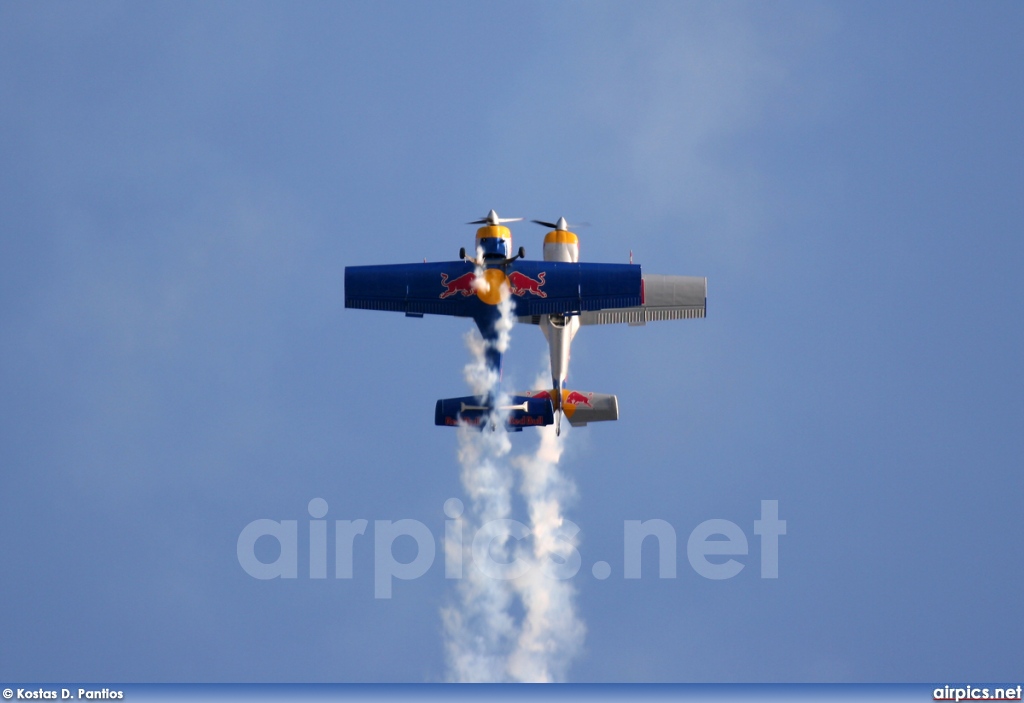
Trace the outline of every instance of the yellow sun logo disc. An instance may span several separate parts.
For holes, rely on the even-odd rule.
[[[481,301],[489,305],[498,305],[501,301],[509,296],[510,287],[506,276],[502,270],[495,268],[485,270],[482,278],[478,278],[474,283],[476,290],[476,294]]]

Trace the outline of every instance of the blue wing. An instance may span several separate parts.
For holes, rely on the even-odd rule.
[[[516,314],[520,316],[551,314],[578,314],[582,312],[641,305],[641,269],[639,265],[621,264],[577,263],[517,260],[509,268],[508,276],[516,305]]]
[[[474,264],[464,261],[345,267],[345,307],[350,308],[403,312],[414,315],[435,314],[472,317],[485,305],[474,294],[471,285]]]
[[[345,306],[349,308],[403,312],[409,315],[436,314],[469,317],[486,316],[493,308],[478,298],[473,287],[474,264],[464,261],[345,267]],[[641,305],[641,269],[638,265],[552,262],[517,260],[508,265],[505,272],[511,289],[517,315],[569,314]]]

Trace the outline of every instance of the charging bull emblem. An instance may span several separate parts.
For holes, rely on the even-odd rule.
[[[445,290],[439,297],[443,299],[461,292],[463,296],[468,296],[474,293],[473,285],[475,278],[474,272],[468,272],[450,281],[449,282],[447,273],[441,273],[441,283]]]
[[[545,299],[548,295],[540,289],[544,285],[545,281],[546,272],[539,272],[536,280],[518,271],[513,271],[508,277],[512,293],[517,296],[522,297],[528,292]]]
[[[581,392],[573,390],[571,391],[563,391],[563,400],[560,407],[582,405],[592,409],[594,408],[593,401],[594,392],[585,394]],[[526,394],[531,397],[540,398],[550,397],[554,401],[558,398],[555,391],[540,390]]]
[[[590,393],[586,395],[577,391],[570,391],[564,398],[564,404],[579,405],[584,405],[589,408],[594,408],[591,401],[594,394]]]

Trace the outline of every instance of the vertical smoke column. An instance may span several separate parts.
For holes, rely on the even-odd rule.
[[[527,504],[532,535],[532,553],[528,556],[533,568],[513,583],[517,593],[521,597],[525,614],[515,647],[509,658],[509,672],[515,681],[544,682],[564,680],[569,665],[582,646],[586,629],[576,612],[575,591],[570,581],[581,566],[575,538],[579,528],[563,517],[564,504],[575,496],[575,485],[559,471],[559,462],[564,450],[564,438],[557,436],[553,426],[539,428],[540,440],[536,453],[513,460],[522,475],[521,492]],[[534,386],[542,386],[546,380],[542,376]]]

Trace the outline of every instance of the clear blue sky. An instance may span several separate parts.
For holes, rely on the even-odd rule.
[[[373,599],[372,537],[357,545],[353,580],[309,580],[300,539],[299,579],[257,581],[235,559],[238,533],[257,518],[308,521],[307,502],[325,498],[330,519],[418,519],[442,535],[444,500],[461,496],[454,433],[431,425],[434,400],[463,393],[466,321],[344,310],[343,266],[453,258],[474,232],[463,223],[495,208],[502,216],[589,221],[580,232],[584,260],[640,263],[650,272],[708,276],[707,320],[582,330],[574,343],[573,386],[619,395],[621,421],[570,431],[563,468],[579,489],[568,516],[583,529],[577,604],[589,634],[569,674],[573,681],[1019,681],[1022,677],[1024,463],[1024,284],[1024,3],[778,3],[0,3],[0,20],[0,680],[239,681],[438,681],[446,676],[439,609],[453,599],[440,559],[423,579],[397,583],[392,600]],[[738,523],[752,544],[738,577],[709,582],[688,566],[685,541],[693,527],[715,517]],[[623,579],[623,520],[668,520],[679,534],[679,577],[659,581],[654,544],[645,545],[643,579]],[[778,580],[761,579],[754,526],[762,499],[776,499],[786,523]],[[545,346],[536,328],[515,328],[505,376],[526,386],[541,366]],[[512,230],[531,258],[539,255],[543,229],[523,224]],[[607,581],[590,575],[599,559],[612,565]]]

